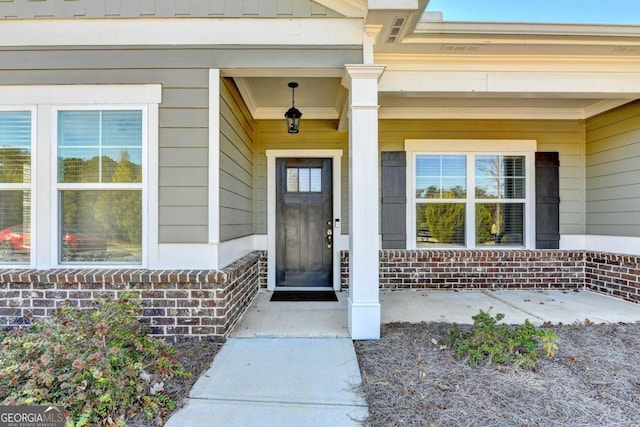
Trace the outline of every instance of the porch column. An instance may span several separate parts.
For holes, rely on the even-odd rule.
[[[378,65],[347,65],[345,78],[349,92],[349,265],[350,275],[348,305],[348,326],[352,339],[379,339],[380,333],[381,307],[379,301],[379,219],[378,164],[378,81],[386,67]]]

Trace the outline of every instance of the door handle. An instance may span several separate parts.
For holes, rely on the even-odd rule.
[[[333,230],[332,229],[328,229],[326,230],[327,240],[327,247],[330,248],[332,247],[333,234]]]

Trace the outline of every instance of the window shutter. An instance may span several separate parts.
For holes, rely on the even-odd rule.
[[[403,150],[398,152],[382,152],[382,169],[381,174],[382,186],[382,203],[381,223],[382,239],[382,249],[405,249],[407,236],[406,233],[406,154]]]
[[[560,201],[559,192],[559,157],[557,152],[537,152],[535,158],[536,170],[536,249],[558,249],[560,240],[559,223],[559,205]]]

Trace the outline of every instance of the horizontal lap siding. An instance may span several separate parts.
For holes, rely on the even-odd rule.
[[[586,220],[587,234],[640,237],[640,101],[587,120],[586,131]]]
[[[254,191],[253,136],[253,120],[236,87],[230,79],[221,79],[220,104],[220,232],[220,241],[225,241],[253,234]]]
[[[518,120],[381,120],[380,125],[379,147],[380,151],[400,151],[404,149],[404,139],[507,139],[536,140],[538,144],[538,151],[558,151],[560,158],[560,234],[585,234],[584,207],[584,175],[583,171],[584,157],[584,123],[580,121]]]
[[[342,234],[348,234],[349,229],[348,218],[348,133],[337,129],[337,120],[308,120],[302,119],[300,134],[287,134],[284,118],[280,121],[268,120],[256,121],[255,181],[255,234],[267,234],[267,171],[266,150],[303,149],[336,149],[343,150],[341,166],[342,170],[341,185],[342,198],[341,202],[342,208]]]
[[[87,69],[95,65],[90,59],[93,55],[84,56],[86,52],[79,51],[74,53],[66,52],[64,56],[70,60],[70,63],[47,52],[0,52],[0,85],[49,84],[161,84],[163,89],[163,101],[160,105],[159,142],[159,243],[206,243],[208,228],[207,208],[208,168],[208,69],[162,68],[128,68],[119,51],[107,51],[102,54],[111,59],[111,67],[124,67],[120,69]],[[137,52],[139,58],[147,55]]]
[[[142,17],[146,18],[187,17],[275,17],[279,16],[306,17],[316,16],[323,17],[334,17],[339,15],[320,5],[310,0],[129,0],[41,0],[37,1],[29,0],[0,0],[0,19],[59,18],[129,18]]]

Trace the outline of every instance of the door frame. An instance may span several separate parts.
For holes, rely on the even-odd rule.
[[[267,263],[268,270],[267,277],[267,289],[271,291],[275,290],[276,279],[275,275],[276,267],[276,204],[277,199],[276,188],[276,159],[283,158],[327,158],[332,160],[332,180],[333,218],[334,222],[333,229],[334,240],[332,261],[333,265],[333,290],[340,291],[340,253],[342,246],[341,226],[342,222],[341,213],[341,165],[343,150],[319,149],[292,149],[290,150],[266,150],[267,164]],[[336,227],[336,219],[340,223]]]

